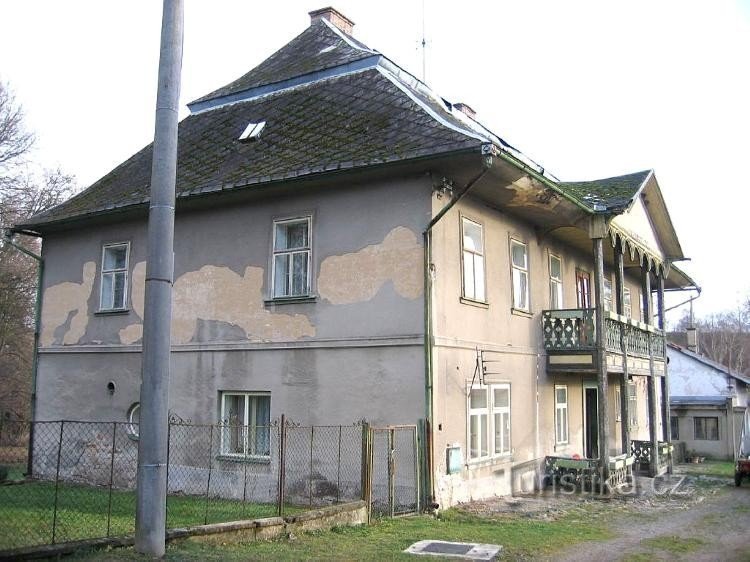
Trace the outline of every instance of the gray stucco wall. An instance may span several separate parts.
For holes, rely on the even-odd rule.
[[[346,424],[364,418],[375,423],[414,423],[424,415],[422,231],[430,217],[430,181],[424,175],[403,179],[311,188],[300,187],[226,206],[217,206],[207,199],[204,208],[177,213],[175,232],[175,278],[173,324],[173,347],[170,411],[199,424],[217,422],[220,390],[271,391],[271,419],[283,414],[302,424]],[[138,399],[140,380],[140,336],[146,251],[145,218],[50,234],[45,238],[43,254],[46,262],[37,419],[123,420],[128,407]],[[273,219],[312,215],[312,300],[281,304],[269,301]],[[102,243],[130,242],[128,307],[124,313],[98,313]],[[111,396],[106,389],[108,381],[116,382],[116,392]]]

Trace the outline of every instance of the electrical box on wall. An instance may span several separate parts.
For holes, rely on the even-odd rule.
[[[449,445],[446,449],[446,458],[447,474],[455,474],[461,472],[463,465],[463,459],[461,445]]]

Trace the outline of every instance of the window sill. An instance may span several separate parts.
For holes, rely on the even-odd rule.
[[[125,315],[130,313],[130,309],[124,308],[125,309],[98,310],[94,312],[95,317],[96,316],[120,315]]]
[[[533,318],[533,313],[530,312],[525,310],[515,308],[511,308],[511,314],[514,315],[527,318]]]
[[[509,454],[500,455],[493,457],[474,460],[469,460],[464,467],[467,469],[475,469],[490,466],[505,465],[513,462],[512,454],[508,453]]]
[[[489,309],[489,303],[485,301],[480,301],[464,297],[460,297],[460,302],[467,305],[474,306],[480,308]]]
[[[315,295],[304,295],[306,296],[292,297],[282,297],[265,299],[264,302],[267,305],[279,305],[299,303],[307,303],[316,302],[319,298]]]
[[[217,460],[242,463],[261,464],[270,464],[270,457],[252,456],[239,455],[225,454],[221,454],[216,456]]]

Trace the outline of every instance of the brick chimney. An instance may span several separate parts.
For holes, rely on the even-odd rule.
[[[325,19],[327,20],[347,35],[352,35],[353,33],[354,22],[349,19],[337,10],[331,7],[328,7],[308,12],[311,19],[311,24],[321,19]]]
[[[464,103],[461,102],[453,104],[454,107],[472,119],[476,120],[476,113],[471,107]]]
[[[686,328],[687,338],[687,349],[695,353],[699,353],[698,331],[696,327],[692,324]]]

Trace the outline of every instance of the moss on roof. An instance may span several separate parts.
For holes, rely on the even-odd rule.
[[[645,170],[639,172],[597,180],[572,182],[560,182],[559,186],[564,191],[593,210],[617,210],[628,206],[652,170]],[[603,209],[597,209],[603,205]]]

